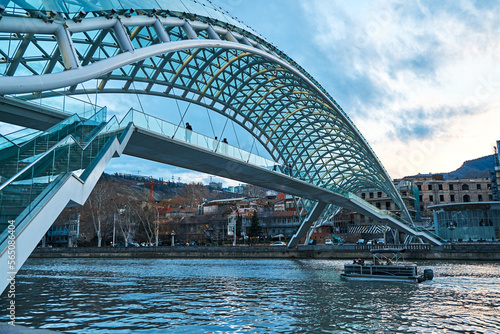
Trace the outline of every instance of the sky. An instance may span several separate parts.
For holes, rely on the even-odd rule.
[[[500,18],[500,3],[496,1],[350,1],[317,0],[307,1],[291,0],[248,1],[226,0],[230,12],[261,34],[304,67],[338,102],[360,130],[393,178],[420,173],[435,173],[452,171],[459,167],[464,161],[492,154],[496,140],[500,140]]]
[[[319,82],[342,107],[367,140],[393,179],[420,173],[449,172],[459,167],[464,161],[491,154],[496,141],[500,139],[500,3],[496,1],[385,1],[283,0],[211,0],[252,28],[297,62]],[[253,140],[240,129],[205,109],[183,103],[141,96],[99,97],[98,104],[107,106],[111,114],[124,115],[130,106],[179,124],[181,119],[188,120],[196,131],[212,136],[228,137],[229,142],[246,149],[253,149]],[[113,160],[105,171],[148,175],[187,182],[210,182],[209,175],[129,157],[121,157]],[[213,177],[214,181],[236,186],[239,182]]]

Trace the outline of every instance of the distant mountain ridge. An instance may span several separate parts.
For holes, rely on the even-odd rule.
[[[433,173],[436,174],[442,174],[445,179],[456,179],[477,178],[490,177],[490,171],[494,169],[495,165],[494,158],[494,154],[485,156],[471,160],[465,161],[459,168],[454,171],[445,173]],[[417,176],[430,176],[433,174],[418,174]]]
[[[447,173],[443,173],[444,178],[449,178],[447,179],[456,178],[462,179],[465,178],[471,178],[490,177],[490,170],[494,170],[495,165],[494,154],[490,155],[471,160],[465,161],[457,170]]]

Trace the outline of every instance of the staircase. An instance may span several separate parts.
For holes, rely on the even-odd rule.
[[[115,117],[105,123],[106,110],[102,109],[89,119],[83,119],[76,115],[72,116],[46,131],[38,133],[4,136],[0,139],[0,211],[0,291],[4,290],[9,278],[16,273],[68,202],[83,204],[94,187],[109,161],[112,157],[121,155],[133,131],[133,123],[120,124]],[[14,257],[12,251],[14,242],[15,248]]]

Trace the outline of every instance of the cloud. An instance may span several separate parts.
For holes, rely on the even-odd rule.
[[[500,7],[497,2],[485,6],[482,2],[458,1],[356,1],[352,2],[318,0],[302,5],[308,25],[305,29],[311,31],[313,47],[318,48],[331,64],[317,79],[321,83],[328,79],[334,96],[371,144],[384,151],[391,152],[397,143],[402,149],[411,147],[410,143],[434,139],[436,147],[432,154],[450,155],[449,142],[457,139],[457,131],[451,129],[469,128],[472,117],[489,114],[492,107],[500,105],[500,71],[495,71],[500,60],[500,24],[497,18],[500,14]],[[483,125],[487,134],[493,133],[500,121],[497,115],[490,122]],[[464,161],[476,156],[461,156]],[[439,166],[434,166],[438,170],[444,170]],[[397,160],[397,156],[393,154],[392,159]]]

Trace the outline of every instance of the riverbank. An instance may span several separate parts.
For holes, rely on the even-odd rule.
[[[184,247],[180,246],[172,247],[119,247],[115,248],[109,247],[99,248],[95,247],[69,248],[39,248],[32,253],[31,258],[246,258],[311,259],[350,259],[360,257],[364,258],[371,257],[370,248],[381,248],[365,245],[311,245],[309,246],[300,246],[295,249],[288,249],[284,246],[194,246]],[[404,246],[407,250],[404,258],[416,260],[459,260],[492,261],[500,260],[500,243],[463,243],[461,244],[448,244],[442,247],[432,247],[428,245],[421,245],[417,244]],[[404,245],[387,245],[386,248],[400,248]]]

